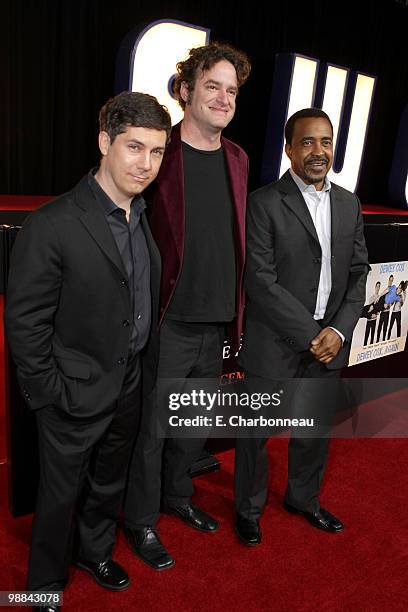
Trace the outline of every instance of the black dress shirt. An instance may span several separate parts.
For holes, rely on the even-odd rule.
[[[140,352],[146,344],[150,330],[151,320],[150,267],[150,258],[143,229],[139,218],[146,207],[144,199],[141,195],[135,196],[131,204],[129,223],[127,222],[125,210],[116,205],[105,192],[94,177],[97,169],[92,169],[88,175],[89,184],[97,200],[103,208],[107,222],[112,232],[128,276],[132,306],[133,318],[132,322],[123,321],[123,325],[132,324],[132,329],[130,338],[129,353],[134,354]]]

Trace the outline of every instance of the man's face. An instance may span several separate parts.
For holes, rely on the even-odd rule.
[[[330,124],[325,118],[320,117],[300,118],[295,123],[292,142],[285,145],[285,151],[291,161],[291,165],[294,172],[307,184],[314,184],[317,190],[322,189],[325,177],[332,166],[333,154],[333,137]]]
[[[227,126],[234,116],[236,105],[236,98],[238,91],[237,75],[234,66],[226,60],[222,60],[205,72],[199,70],[193,91],[189,91],[184,81],[181,86],[180,93],[182,98],[186,103],[185,116],[195,123],[200,130],[219,132]]]
[[[159,171],[166,145],[166,131],[140,127],[129,127],[125,132],[118,135],[111,144],[109,135],[105,132],[99,132],[99,147],[103,156],[101,166],[112,193],[116,195],[116,199],[131,198],[140,193],[153,181]]]

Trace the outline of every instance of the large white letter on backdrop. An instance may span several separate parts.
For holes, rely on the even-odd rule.
[[[209,44],[210,30],[202,27],[173,20],[161,20],[151,23],[141,30],[137,28],[131,31],[122,42],[117,58],[116,71],[116,92],[126,89],[133,91],[138,91],[154,95],[162,104],[166,105],[172,118],[173,125],[182,119],[183,111],[172,95],[171,87],[176,71],[176,63],[187,58],[189,49]]]
[[[269,182],[281,176],[291,165],[284,151],[284,137],[283,130],[287,119],[298,110],[312,106],[322,108],[332,120],[334,131],[334,163],[329,175],[330,179],[353,192],[357,189],[376,79],[375,77],[330,64],[323,64],[316,59],[294,54],[278,54],[273,83],[262,174],[262,182]]]

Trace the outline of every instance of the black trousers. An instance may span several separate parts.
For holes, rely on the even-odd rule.
[[[390,311],[388,310],[383,310],[380,314],[378,327],[377,332],[377,336],[376,341],[379,342],[381,334],[382,334],[382,340],[385,341],[388,326],[390,317]]]
[[[137,528],[155,525],[159,517],[161,505],[175,505],[190,502],[194,489],[189,471],[191,466],[199,457],[205,442],[205,438],[193,439],[160,438],[157,434],[157,419],[168,416],[168,406],[157,402],[157,388],[144,402],[142,422],[130,465],[128,485],[125,500],[125,526]],[[160,353],[158,369],[158,378],[219,378],[222,368],[222,351],[225,334],[225,324],[184,323],[168,320],[163,323],[160,334]]]
[[[115,539],[116,525],[125,487],[127,467],[133,442],[137,433],[141,411],[141,365],[138,355],[128,363],[122,391],[112,409],[97,419],[83,419],[70,416],[52,406],[40,409],[37,413],[40,461],[40,481],[33,527],[28,575],[28,590],[62,590],[67,583],[75,530],[78,537],[78,555],[92,562],[100,562],[111,557]]]
[[[392,312],[390,320],[389,328],[387,338],[389,340],[391,336],[393,327],[395,321],[396,325],[396,335],[395,337],[397,338],[401,336],[401,311],[395,311],[397,312]]]
[[[340,371],[329,370],[317,361],[308,359],[302,362],[291,384],[287,384],[286,393],[292,393],[289,412],[291,418],[309,418],[311,414],[322,417],[316,432],[316,437],[305,437],[311,435],[309,431],[298,429],[290,438],[288,449],[288,479],[285,498],[288,503],[301,510],[315,511],[319,509],[319,493],[327,457],[329,442],[328,432],[336,410],[336,400]],[[237,513],[248,519],[258,519],[261,515],[267,499],[268,487],[268,455],[266,447],[267,438],[254,437],[236,440],[235,469],[235,503]],[[260,379],[246,372],[248,392],[258,392]],[[282,387],[282,381],[267,381],[263,379],[261,383],[261,389],[268,387],[271,393]]]
[[[366,346],[368,344],[373,344],[374,342],[375,330],[377,320],[375,319],[371,319],[373,320],[367,320],[364,339],[363,346]]]

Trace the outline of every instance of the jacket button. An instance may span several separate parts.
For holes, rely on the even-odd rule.
[[[121,285],[123,286],[127,286],[128,285],[128,281],[126,279],[122,279],[121,281]]]
[[[124,359],[126,358],[122,357],[118,359],[117,362],[118,365],[124,365],[126,360]]]
[[[129,320],[125,320],[122,322],[122,326],[124,327],[128,327],[130,324]]]
[[[138,313],[137,315],[137,319],[140,320],[142,318],[142,314]]]

